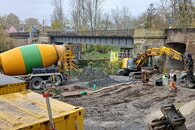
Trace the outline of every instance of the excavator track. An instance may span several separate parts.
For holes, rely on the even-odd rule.
[[[181,78],[179,82],[179,83],[182,87],[191,88],[195,88],[195,83],[193,71],[193,64],[194,62],[192,58],[191,54],[187,53],[183,53],[185,54],[182,54],[182,57],[185,65],[187,69],[186,75]]]

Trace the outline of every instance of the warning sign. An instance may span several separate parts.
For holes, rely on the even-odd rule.
[[[114,61],[118,61],[118,52],[111,52],[110,56],[110,60],[111,62]]]

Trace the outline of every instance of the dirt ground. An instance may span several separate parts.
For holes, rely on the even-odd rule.
[[[144,130],[148,122],[152,119],[156,117],[161,117],[160,107],[165,105],[174,104],[177,108],[181,108],[181,113],[185,116],[186,120],[185,124],[188,130],[194,130],[195,126],[195,101],[194,103],[195,95],[195,90],[191,89],[185,88],[178,86],[178,90],[174,92],[170,92],[168,85],[161,86],[157,86],[152,83],[143,84],[139,81],[132,81],[126,78],[120,77],[115,77],[115,79],[119,81],[122,80],[123,84],[121,82],[117,82],[111,85],[112,87],[104,89],[98,92],[94,92],[93,88],[89,86],[89,82],[79,82],[75,79],[72,79],[72,82],[62,87],[67,88],[67,91],[83,91],[85,90],[89,92],[89,94],[78,96],[65,97],[62,101],[66,102],[75,106],[79,106],[84,108],[85,112],[84,119],[84,129],[87,130]],[[97,90],[101,89],[105,87],[97,86]]]

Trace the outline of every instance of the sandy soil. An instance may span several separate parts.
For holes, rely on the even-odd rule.
[[[144,130],[148,122],[152,119],[156,117],[161,117],[161,112],[158,112],[161,106],[172,104],[174,103],[177,108],[181,108],[181,113],[185,116],[186,120],[186,126],[189,130],[193,130],[195,127],[195,110],[194,112],[195,104],[193,101],[195,97],[195,90],[191,89],[185,88],[178,86],[178,90],[174,92],[170,92],[168,86],[156,86],[151,83],[143,85],[141,82],[134,81],[128,82],[120,77],[115,77],[116,79],[120,80],[120,78],[127,83],[123,84],[119,83],[120,85],[105,89],[101,91],[95,93],[79,96],[67,97],[62,100],[73,105],[83,107],[85,111],[84,122],[84,126],[85,130]],[[62,87],[69,88],[69,90],[74,91],[93,90],[89,87],[87,82],[79,82],[75,80],[71,80],[74,81]],[[102,89],[101,85],[96,89]],[[189,102],[192,101],[191,104],[184,104]],[[79,85],[81,87],[74,87]]]

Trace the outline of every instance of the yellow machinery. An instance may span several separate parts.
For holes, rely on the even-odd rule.
[[[64,75],[61,73],[56,71],[55,68],[44,68],[40,69],[39,67],[47,67],[56,64],[60,63],[58,67],[62,68],[66,65],[73,65],[72,57],[72,45],[58,46],[56,45],[34,44],[16,48],[0,54],[0,66],[3,72],[8,75],[0,74],[0,130],[48,130],[52,129],[61,130],[84,130],[83,126],[84,110],[80,107],[76,107],[71,105],[48,97],[49,95],[45,96],[34,92],[30,90],[26,90],[27,86],[26,81],[30,78],[30,83],[34,89],[40,89],[43,85],[44,81],[46,81],[54,75],[62,80]],[[22,78],[27,78],[26,80],[22,80],[9,75],[19,75],[24,77]],[[33,68],[36,68],[34,72]],[[48,73],[46,69],[48,69]]]
[[[73,45],[58,45],[38,44],[30,44],[32,45],[28,45],[15,48],[0,54],[0,66],[2,69],[4,74],[11,75],[18,75],[27,74],[31,73],[33,68],[43,68],[51,66],[57,63],[58,61],[67,63],[72,65],[75,63],[72,63],[71,59],[75,57],[72,55],[72,51]]]
[[[58,61],[59,62],[61,62],[60,66],[59,64],[58,67],[63,69],[64,71],[68,71],[72,70],[73,67],[77,69],[79,69],[79,67],[74,63],[73,58],[76,56],[73,56],[73,49],[74,45],[64,45],[65,49],[65,51],[63,55],[62,55]]]
[[[73,65],[73,67],[78,68],[76,64],[73,61],[74,56],[73,55],[73,45],[58,45],[38,44],[30,44],[32,45],[28,45],[15,48],[0,54],[0,67],[2,70],[4,74],[11,75],[16,75],[22,77],[27,81],[28,81],[32,89],[42,89],[44,82],[48,82],[51,81],[52,73],[55,73],[55,77],[56,85],[60,85],[61,84],[67,80],[67,75],[63,73],[65,72],[63,71],[70,71]]]
[[[183,60],[182,55],[180,52],[178,52],[171,48],[168,48],[164,46],[163,46],[159,48],[150,48],[145,51],[139,55],[136,61],[136,64],[137,68],[141,68],[146,62],[146,61],[148,58],[148,57],[152,56],[165,55],[171,58],[182,61]]]
[[[51,125],[50,116],[48,113],[48,106],[46,102],[46,98],[42,95],[34,92],[30,90],[26,90],[26,85],[23,81],[13,77],[0,74],[0,103],[1,101],[0,108],[0,129],[3,130],[52,130]],[[76,107],[66,103],[50,98],[49,97],[50,106],[50,110],[52,114],[53,128],[55,128],[55,130],[83,130],[83,124],[84,112],[83,108],[79,107]]]
[[[123,60],[122,69],[118,70],[118,75],[128,75],[134,77],[142,77],[136,75],[141,75],[141,71],[140,71],[142,67],[146,67],[143,65],[147,64],[146,68],[147,67],[153,67],[151,61],[150,62],[148,61],[151,57],[160,55],[164,55],[177,60],[182,61],[183,61],[185,65],[187,68],[187,73],[183,75],[182,76],[180,81],[180,85],[184,87],[194,88],[194,84],[195,82],[193,74],[193,60],[191,54],[186,53],[182,54],[171,48],[168,48],[164,46],[163,46],[159,48],[149,48],[137,56],[138,57],[134,59],[130,59],[124,58]],[[140,72],[137,72],[138,71]]]
[[[180,110],[175,108],[174,104],[169,104],[171,105],[163,106],[161,107],[161,111],[163,114],[164,115],[160,118],[152,120],[149,124],[148,127],[149,130],[163,130],[161,129],[168,130],[187,130],[186,125],[185,127],[185,123],[186,119],[185,118],[180,111]]]
[[[122,68],[125,69],[129,70],[129,72],[134,71],[140,70],[142,66],[143,67],[147,62],[148,64],[148,59],[153,56],[164,55],[165,55],[171,58],[182,61],[183,60],[182,55],[182,54],[178,52],[171,48],[168,48],[164,46],[163,46],[159,48],[150,48],[146,50],[140,54],[137,55],[137,58],[132,59],[124,58],[122,62]],[[148,66],[146,67],[150,67],[152,66]],[[121,74],[123,74],[122,71]],[[150,64],[152,64],[151,62]]]

